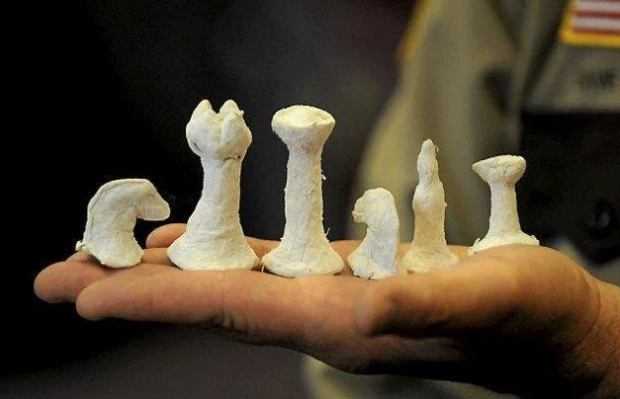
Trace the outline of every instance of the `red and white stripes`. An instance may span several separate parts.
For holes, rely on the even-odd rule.
[[[620,0],[576,0],[571,10],[571,27],[574,32],[595,34],[616,35],[620,36]]]

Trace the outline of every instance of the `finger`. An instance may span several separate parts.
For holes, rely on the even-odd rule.
[[[348,256],[360,245],[360,241],[354,240],[342,240],[338,241],[331,242],[332,248],[342,257],[345,264],[344,269],[337,275],[348,276],[353,276],[352,270],[348,262]]]
[[[96,263],[98,261],[93,256],[85,252],[80,251],[73,254],[65,260],[68,260],[66,261],[85,262],[92,262]]]
[[[332,247],[339,253],[339,255],[345,259],[362,243],[358,240],[342,240],[340,241],[335,241],[331,243]],[[468,247],[460,246],[450,246],[450,250],[461,259],[468,258]],[[411,247],[411,243],[400,243],[397,249],[397,258],[402,258]]]
[[[34,282],[34,290],[36,295],[41,299],[49,303],[71,302],[75,300],[80,292],[86,287],[96,281],[107,277],[111,271],[94,263],[90,263],[73,261],[67,261],[54,264],[41,271],[37,276]]]
[[[342,240],[333,242],[331,244],[334,249],[343,259],[345,266],[343,270],[337,274],[344,276],[353,276],[352,270],[348,262],[348,257],[359,245],[361,241],[353,240]]]
[[[142,260],[143,263],[150,263],[174,266],[167,254],[167,248],[149,248],[144,251],[144,254]],[[271,241],[258,239],[250,237],[247,237],[247,241],[254,251],[258,258],[262,258],[262,256],[274,248],[279,243],[276,241]]]
[[[359,246],[361,242],[357,240],[343,240],[341,241],[336,241],[331,243],[333,247],[346,262],[349,255]],[[450,250],[461,259],[468,257],[468,248],[461,246],[450,246]],[[397,249],[397,259],[401,259],[411,247],[411,243],[400,243]],[[340,275],[354,275],[347,262],[347,266]]]
[[[144,250],[142,258],[141,263],[154,264],[158,264],[162,265],[173,266],[172,262],[170,260],[167,255],[167,248],[148,248]]]
[[[469,257],[469,247],[464,246],[460,246],[450,245],[449,248],[452,253],[456,255],[459,259],[459,260],[463,260]]]
[[[147,248],[167,248],[186,231],[186,224],[170,224],[160,227],[151,232],[147,238],[146,243]],[[256,253],[258,257],[261,257],[275,247],[279,243],[276,241],[262,240],[257,238],[247,237],[248,242]]]
[[[140,263],[147,263],[168,265],[172,265],[168,257],[166,252],[167,248],[146,248]],[[96,258],[91,255],[84,252],[76,252],[67,259],[67,261],[72,262],[84,262],[95,263],[99,264],[99,262]]]
[[[112,317],[133,320],[144,320],[183,323],[202,323],[209,327],[221,327],[251,335],[256,335],[281,340],[295,332],[299,328],[293,300],[299,296],[295,281],[278,277],[250,271],[189,271],[191,272],[163,273],[145,278],[139,278],[129,275],[117,278],[102,280],[90,286],[82,292],[77,301],[78,313],[88,319],[95,320]]]
[[[186,224],[176,223],[178,224],[168,224],[160,227],[151,232],[147,238],[146,243],[146,248],[167,248],[178,238],[186,231]]]
[[[35,278],[34,285],[35,294],[41,299],[49,303],[74,302],[82,290],[88,286],[100,280],[116,275],[124,274],[147,275],[152,275],[171,268],[169,265],[144,263],[130,268],[116,269],[106,267],[94,262],[67,261],[54,264],[45,269]]]
[[[358,240],[339,240],[331,243],[333,248],[345,259],[362,243]],[[450,250],[461,259],[468,257],[468,247],[460,246],[450,246]],[[411,245],[410,243],[402,243],[398,245],[397,253],[397,257],[401,258],[410,249]]]
[[[360,241],[356,240],[341,240],[339,241],[335,241],[331,243],[331,244],[334,249],[342,258],[346,260],[349,255],[360,245]]]
[[[329,276],[288,279],[262,273],[247,271],[194,271],[190,272],[163,273],[147,278],[129,278],[102,280],[84,290],[77,299],[77,311],[85,318],[95,320],[112,317],[134,320],[200,324],[210,328],[219,327],[235,332],[249,342],[290,346],[303,346],[313,339],[308,334],[319,329],[325,335],[353,325],[350,310],[345,313],[351,322],[343,322],[342,317],[326,319],[326,309],[350,302],[349,296],[342,293],[352,286],[357,287],[366,283],[360,280]]]
[[[279,243],[278,241],[266,240],[250,237],[246,237],[247,241],[254,251],[259,258],[261,258],[267,253],[276,247]]]
[[[505,262],[487,254],[486,256],[474,256],[461,261],[457,267],[433,273],[399,276],[384,280],[369,288],[356,308],[356,323],[360,331],[369,335],[390,333],[406,335],[412,337],[446,335],[497,326],[511,316],[520,304],[519,282],[512,267],[508,267]]]

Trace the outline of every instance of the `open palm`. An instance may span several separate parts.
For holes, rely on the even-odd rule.
[[[390,373],[471,382],[504,391],[544,396],[547,391],[555,397],[579,397],[603,389],[615,389],[612,377],[619,353],[600,350],[600,335],[617,325],[618,289],[597,280],[558,252],[546,248],[510,246],[486,251],[472,257],[466,257],[464,248],[452,248],[462,259],[454,268],[427,275],[396,276],[379,282],[352,278],[349,272],[339,276],[318,276],[290,279],[253,271],[182,271],[171,265],[165,250],[185,229],[185,225],[167,225],[150,235],[142,264],[130,269],[116,270],[103,267],[87,255],[79,253],[42,271],[34,282],[37,295],[47,302],[75,302],[78,312],[87,319],[120,318],[132,320],[200,324],[211,330],[248,342],[293,348],[346,371],[361,373]],[[277,242],[247,238],[259,257],[273,248]],[[333,242],[334,248],[345,258],[360,243],[353,241]],[[610,342],[611,348],[620,346],[617,334]]]

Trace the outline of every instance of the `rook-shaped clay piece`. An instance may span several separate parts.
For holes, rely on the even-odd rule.
[[[238,209],[240,200],[240,175],[242,161],[252,140],[251,133],[244,121],[242,112],[234,101],[229,100],[223,104],[218,114],[213,110],[210,103],[205,100],[198,105],[189,122],[186,130],[188,143],[193,152],[201,158],[204,174],[204,181],[202,195],[194,212],[189,219],[186,232],[169,247],[168,256],[173,263],[184,270],[208,270],[251,269],[259,264],[259,259],[247,242],[240,224]]]
[[[150,221],[158,221],[167,219],[170,214],[170,209],[167,203],[158,193],[155,187],[148,180],[140,179],[124,179],[109,182],[103,185],[89,202],[87,214],[87,221],[83,239],[76,244],[76,250],[90,254],[104,265],[115,268],[121,268],[130,267],[140,263],[143,253],[142,249],[135,239],[133,232],[137,218]]]
[[[491,192],[491,213],[489,221],[489,229],[485,237],[481,240],[477,240],[470,249],[471,254],[493,247],[514,244],[539,245],[539,241],[533,236],[527,235],[521,230],[517,208],[515,185],[525,172],[526,162],[523,157],[511,155],[503,155],[490,158],[474,163],[472,168],[483,180],[489,184]]]
[[[419,182],[415,190],[412,203],[415,219],[414,236],[410,248],[402,260],[402,267],[410,273],[425,273],[442,269],[458,262],[458,257],[450,251],[445,238],[445,210],[446,206],[444,188],[439,176],[436,154],[437,148],[430,139],[423,142],[417,161],[417,167],[419,178]]]
[[[281,243],[273,250],[263,257],[262,263],[269,271],[282,276],[291,277],[315,274],[336,274],[344,268],[344,262],[331,246],[325,235],[322,222],[323,210],[321,160],[323,146],[333,129],[336,122],[329,113],[313,107],[297,105],[278,111],[273,117],[272,128],[287,146],[289,151],[289,157],[287,167],[287,178],[285,192],[285,209],[286,223]]]
[[[348,262],[355,276],[367,279],[379,280],[398,273],[396,257],[399,240],[399,220],[395,204],[394,198],[390,192],[382,188],[378,188],[367,191],[356,201],[353,212],[354,221],[358,223],[366,223],[368,227],[366,235],[360,246],[349,255]]]

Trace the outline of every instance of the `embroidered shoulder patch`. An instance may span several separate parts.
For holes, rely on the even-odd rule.
[[[567,45],[580,46],[603,47],[620,48],[620,0],[571,0],[569,3],[565,12],[559,34],[562,42]]]

